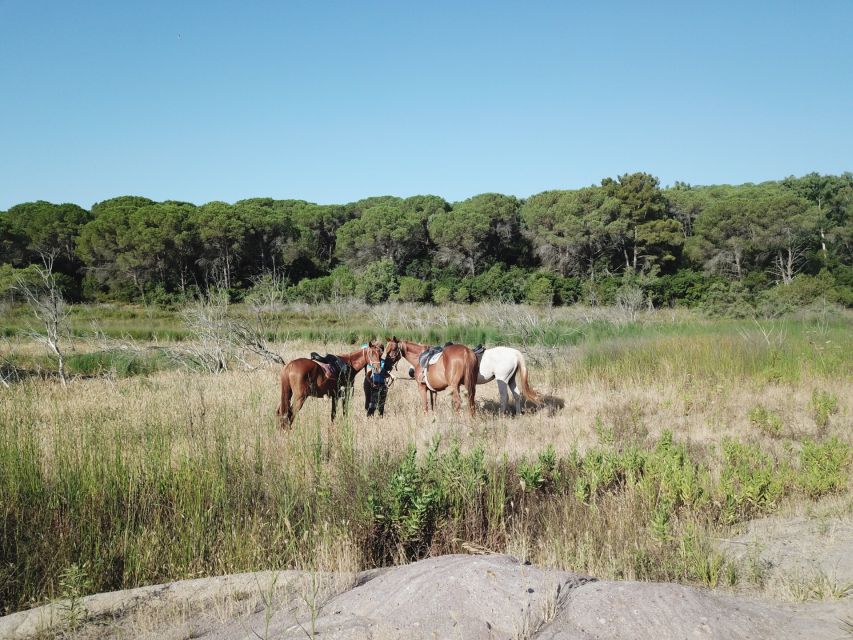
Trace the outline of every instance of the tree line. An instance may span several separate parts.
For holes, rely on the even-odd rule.
[[[88,210],[74,204],[21,203],[0,214],[0,288],[6,288],[49,254],[67,296],[75,300],[105,300],[174,303],[201,294],[214,284],[239,299],[261,287],[279,287],[283,298],[311,302],[358,296],[366,301],[470,302],[488,299],[539,304],[612,303],[626,287],[639,288],[651,304],[706,304],[734,308],[763,299],[769,303],[805,303],[820,296],[851,307],[853,294],[853,173],[837,175],[814,174],[758,184],[697,186],[681,183],[662,189],[657,178],[646,173],[625,174],[582,189],[545,191],[525,199],[496,193],[481,194],[453,204],[437,196],[373,197],[342,205],[321,205],[299,200],[252,199],[196,205],[177,201],[156,202],[141,196],[123,196],[99,202]]]

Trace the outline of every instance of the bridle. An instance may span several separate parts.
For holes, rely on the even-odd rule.
[[[393,341],[388,341],[390,345],[392,343],[396,345],[393,349],[389,350],[387,344],[385,351],[385,358],[393,360],[395,367],[399,360],[403,357],[404,351],[404,346],[401,342],[391,340]]]
[[[370,357],[371,351],[375,349],[375,350],[379,351],[378,347],[369,344],[366,346],[362,347],[366,364],[370,367],[377,371],[381,370],[381,350],[379,356],[376,361],[371,361]]]

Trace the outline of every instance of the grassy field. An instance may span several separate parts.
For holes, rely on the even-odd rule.
[[[750,519],[773,513],[853,513],[850,477],[853,416],[853,318],[846,312],[825,309],[785,319],[746,321],[711,320],[676,310],[627,314],[619,310],[570,308],[547,310],[499,305],[439,308],[388,305],[374,308],[343,304],[264,311],[264,331],[286,360],[314,350],[345,352],[372,335],[392,334],[432,342],[452,340],[519,346],[526,353],[533,386],[548,396],[545,405],[515,418],[498,415],[495,383],[478,387],[478,416],[455,416],[445,393],[434,416],[421,413],[414,383],[401,378],[391,389],[385,419],[365,419],[358,385],[351,412],[330,426],[327,401],[309,400],[292,431],[280,431],[273,414],[278,399],[277,366],[249,358],[216,375],[193,369],[179,351],[194,339],[175,312],[116,307],[82,307],[72,310],[73,341],[67,389],[48,374],[54,364],[23,331],[31,323],[23,310],[9,310],[0,359],[10,383],[0,393],[0,615],[72,592],[88,593],[191,577],[285,567],[352,571],[480,547],[606,578],[667,580],[784,595],[778,586],[765,583],[761,568],[729,558],[715,543]],[[255,311],[237,307],[229,313],[250,319]],[[845,584],[827,594],[845,596]]]

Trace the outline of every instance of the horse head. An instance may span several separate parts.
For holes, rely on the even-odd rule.
[[[393,364],[396,364],[403,356],[403,346],[400,340],[395,336],[386,338],[386,342],[382,357]]]
[[[362,347],[362,351],[365,359],[365,366],[369,365],[372,368],[377,371],[381,368],[381,361],[384,351],[384,345],[380,342],[376,340],[372,340]]]

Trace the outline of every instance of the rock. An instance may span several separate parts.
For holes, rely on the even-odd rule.
[[[198,638],[209,640],[273,638],[292,639],[310,637],[340,640],[396,638],[418,639],[451,638],[494,640],[525,638],[561,640],[704,638],[738,639],[843,638],[844,621],[853,617],[850,600],[797,606],[742,598],[673,584],[597,581],[590,576],[527,565],[505,555],[447,555],[388,569],[361,573],[355,585],[335,575],[288,571],[189,581],[89,597],[84,601],[93,618],[76,636],[83,638],[117,637]],[[31,638],[57,610],[54,605],[0,619],[0,638]]]

